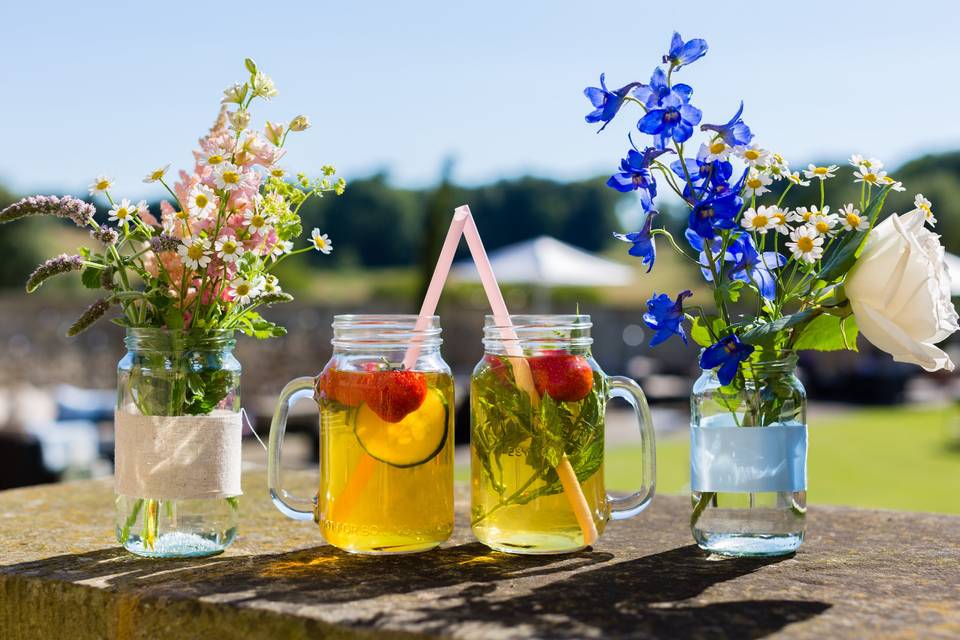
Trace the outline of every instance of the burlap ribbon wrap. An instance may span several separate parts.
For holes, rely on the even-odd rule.
[[[204,416],[145,416],[118,409],[115,415],[115,489],[118,494],[153,499],[213,499],[241,495],[241,452],[242,424],[240,414],[220,410]]]

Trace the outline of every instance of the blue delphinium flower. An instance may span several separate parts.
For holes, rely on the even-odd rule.
[[[641,101],[648,110],[662,107],[662,100],[672,93],[677,94],[683,102],[689,102],[693,92],[693,88],[686,84],[680,83],[669,86],[665,72],[658,66],[651,75],[650,85],[639,84],[632,92],[633,97]]]
[[[708,49],[708,45],[705,40],[697,38],[684,42],[682,38],[678,32],[674,32],[671,41],[669,52],[663,56],[663,63],[669,63],[673,68],[678,69],[695,61],[705,55]]]
[[[687,339],[682,323],[684,319],[683,300],[693,295],[691,291],[686,290],[677,295],[675,302],[666,294],[655,294],[647,301],[648,312],[643,315],[644,322],[655,332],[650,341],[649,346],[653,347],[662,343],[674,335],[680,336],[686,345]]]
[[[622,241],[632,243],[628,253],[633,256],[642,258],[642,264],[648,265],[647,273],[649,273],[653,267],[656,257],[656,248],[654,239],[652,235],[652,226],[655,216],[659,213],[655,210],[650,210],[647,214],[643,224],[640,230],[636,232],[625,234],[613,233],[614,237]]]
[[[713,195],[695,204],[689,216],[689,228],[702,238],[711,239],[715,237],[717,230],[728,230],[736,228],[735,218],[744,205],[742,198],[738,194],[738,189],[719,195]]]
[[[607,185],[621,192],[639,191],[642,206],[645,211],[650,211],[653,207],[653,200],[656,196],[656,182],[649,168],[652,160],[668,151],[647,147],[643,151],[629,150],[626,158],[622,159],[619,170],[607,180]]]
[[[731,383],[735,376],[741,362],[747,359],[754,350],[753,346],[740,341],[736,335],[730,335],[723,338],[703,351],[700,357],[700,367],[705,370],[717,368],[718,381],[725,386]]]
[[[781,254],[774,252],[759,252],[754,244],[752,237],[746,233],[738,233],[730,244],[728,251],[732,263],[729,274],[730,279],[749,283],[753,283],[762,297],[768,300],[776,298],[776,288],[777,282],[773,270],[781,267],[787,262],[787,258]]]
[[[670,139],[680,143],[687,141],[692,135],[694,126],[700,122],[702,115],[701,111],[688,103],[689,98],[671,90],[669,94],[660,99],[660,108],[650,109],[640,120],[637,125],[640,131],[654,136],[654,146],[662,150]]]
[[[719,125],[709,124],[704,124],[699,128],[703,131],[713,131],[720,135],[724,142],[731,147],[742,146],[748,145],[754,137],[750,129],[742,120],[743,102],[741,101],[739,109],[736,113],[727,123]]]
[[[602,131],[617,114],[630,90],[638,86],[639,82],[633,82],[614,91],[609,91],[605,84],[605,74],[601,74],[600,79],[601,87],[589,87],[584,90],[584,94],[591,102],[595,109],[584,117],[587,123],[603,122],[604,124],[598,131]]]

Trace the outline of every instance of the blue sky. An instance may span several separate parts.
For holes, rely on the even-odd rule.
[[[3,93],[0,111],[5,152],[0,155],[0,183],[17,190],[79,191],[99,171],[119,179],[118,193],[147,197],[151,192],[139,179],[149,168],[169,162],[186,167],[191,147],[213,120],[222,88],[245,77],[241,59],[251,55],[276,81],[281,95],[253,113],[256,122],[308,113],[315,126],[292,143],[286,166],[315,170],[332,161],[349,180],[385,168],[396,184],[417,186],[434,183],[445,156],[456,158],[455,179],[470,184],[527,173],[565,179],[610,172],[626,149],[630,117],[599,134],[582,120],[590,107],[581,92],[605,71],[611,86],[648,78],[676,27],[686,37],[706,37],[711,52],[678,76],[695,88],[693,101],[711,123],[727,119],[744,98],[746,118],[762,144],[783,152],[795,165],[816,158],[842,158],[854,151],[883,158],[892,166],[924,151],[960,148],[959,85],[960,39],[952,31],[960,21],[960,7],[953,2],[868,3],[818,2],[759,4],[755,2],[609,3],[524,1],[331,3],[208,3],[195,0],[188,3],[83,3],[17,2],[0,9],[0,64]]]

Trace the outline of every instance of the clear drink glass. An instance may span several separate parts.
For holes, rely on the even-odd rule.
[[[477,539],[495,550],[523,554],[565,553],[588,547],[603,531],[608,520],[629,518],[641,512],[651,501],[655,488],[655,447],[653,430],[645,395],[631,378],[606,376],[591,356],[590,316],[584,315],[512,315],[512,336],[490,316],[486,317],[484,337],[485,355],[472,374],[471,391],[472,530]],[[641,490],[622,499],[607,495],[603,477],[605,406],[614,396],[626,400],[635,411],[642,435]]]
[[[299,378],[289,383],[281,393],[270,431],[269,450],[269,490],[279,511],[296,520],[315,520],[329,543],[348,552],[371,554],[409,553],[433,549],[451,536],[454,522],[453,487],[453,379],[449,368],[440,356],[441,334],[439,319],[434,316],[424,330],[415,329],[416,315],[341,315],[334,318],[333,356],[318,377]],[[293,496],[283,489],[280,462],[281,444],[291,403],[312,396],[318,404],[320,416],[320,480],[318,493],[312,500]],[[409,348],[419,348],[419,355],[412,369],[402,370],[402,362]]]

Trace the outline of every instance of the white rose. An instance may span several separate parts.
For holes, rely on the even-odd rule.
[[[928,371],[953,370],[954,365],[947,354],[935,345],[958,329],[958,315],[950,296],[950,276],[944,261],[944,250],[937,235],[924,226],[925,216],[923,211],[915,210],[901,216],[894,214],[875,227],[870,233],[863,252],[846,277],[845,288],[861,333],[876,347],[892,355],[895,361],[916,364]]]

